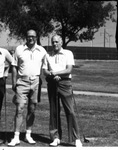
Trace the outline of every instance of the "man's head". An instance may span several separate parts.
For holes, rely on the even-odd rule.
[[[27,44],[29,47],[33,47],[35,44],[37,40],[37,35],[35,30],[30,29],[29,31],[28,29],[26,36]]]
[[[54,35],[51,39],[52,45],[55,52],[61,51],[60,50],[62,46],[62,42],[63,44],[61,36],[57,35]]]

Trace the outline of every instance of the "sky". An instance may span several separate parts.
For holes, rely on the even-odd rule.
[[[91,46],[96,47],[104,47],[104,43],[105,43],[105,47],[116,47],[115,39],[116,27],[116,23],[114,22],[108,21],[106,24],[105,31],[106,29],[106,35],[105,33],[106,37],[105,35],[106,38],[104,42],[104,27],[100,28],[98,32],[95,34],[94,39],[93,41],[86,42],[82,42],[82,43],[79,41],[75,42],[71,42],[67,45],[70,46],[88,46],[93,47]],[[8,31],[4,31],[0,33],[0,47],[9,46],[19,46],[17,45],[21,44],[21,42],[17,42],[15,39],[9,40],[8,35],[9,31],[7,30]],[[50,38],[48,40],[47,36],[46,38],[42,38],[41,41],[42,46],[44,46],[51,45]],[[116,2],[115,1],[113,2],[116,7]],[[115,18],[117,17],[117,13],[115,13]]]

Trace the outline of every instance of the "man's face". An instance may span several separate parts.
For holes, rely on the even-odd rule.
[[[28,45],[34,45],[35,44],[37,40],[36,33],[34,30],[29,30],[27,33],[27,37],[26,38]]]
[[[52,39],[52,44],[54,51],[58,52],[61,48],[62,47],[62,43],[61,39],[57,36],[54,36]]]

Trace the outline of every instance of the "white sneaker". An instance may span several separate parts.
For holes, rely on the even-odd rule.
[[[55,146],[55,147],[59,145],[60,143],[60,139],[57,138],[55,139],[54,140],[51,144],[50,142],[50,146]]]
[[[75,142],[75,146],[78,147],[82,147],[82,143],[78,138]]]
[[[20,140],[18,139],[14,139],[16,138],[12,139],[10,143],[8,143],[8,146],[12,146],[13,147],[20,144]]]
[[[35,142],[32,137],[29,136],[28,138],[26,135],[25,141],[30,144],[36,144],[36,140]]]

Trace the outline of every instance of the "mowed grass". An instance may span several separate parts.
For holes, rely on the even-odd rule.
[[[92,60],[94,61],[84,60],[79,60],[75,61],[75,66],[73,70],[73,80],[72,80],[74,84],[73,83],[73,88],[77,90],[90,91],[100,92],[104,92],[117,93],[118,91],[118,61],[109,60],[105,61],[98,61]]]
[[[75,66],[73,67],[72,76],[72,82],[73,88],[74,90],[85,91],[103,92],[113,93],[117,93],[118,91],[118,61],[116,60],[100,60],[102,61],[94,60],[75,60]],[[47,84],[45,80],[45,77],[42,75],[41,77],[43,82],[42,87],[45,88],[47,87]],[[7,81],[8,84],[11,84],[11,74],[9,74]]]
[[[86,137],[89,141],[89,143],[83,143],[84,147],[93,146],[91,147],[100,146],[118,146],[118,97],[97,96],[79,95],[74,95],[76,105],[75,109],[77,113],[77,119],[80,126],[82,132]],[[103,92],[117,93],[118,87],[118,61],[86,61],[80,60],[75,62],[76,64],[73,70],[73,79],[72,81],[74,90]],[[40,147],[45,146],[43,147],[49,146],[50,141],[49,134],[49,104],[47,94],[47,92],[42,92],[41,97],[41,102],[37,104],[36,115],[35,120],[33,128],[33,133],[32,135],[37,142],[37,144],[33,147]],[[12,98],[14,94],[11,89],[7,89],[6,100],[6,121],[5,118],[5,105],[3,105],[1,122],[0,127],[0,139],[4,139],[6,134],[7,140],[8,142],[13,137],[14,125],[15,106],[12,102]],[[63,133],[62,142],[61,146],[67,146],[66,144],[68,140],[67,127],[65,115],[64,111],[62,106],[61,113],[62,127]],[[24,140],[25,126],[25,117],[27,113],[25,109],[24,114],[24,120],[21,129],[21,142],[20,147],[25,146],[32,146],[22,141]],[[43,82],[42,87],[46,87],[46,83],[44,77],[42,77]],[[11,83],[11,79],[10,74],[6,82],[9,84]],[[2,144],[1,146],[6,146],[6,144]]]

